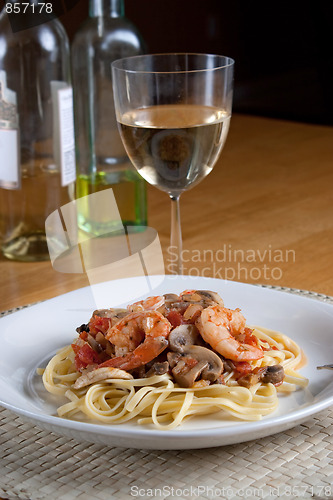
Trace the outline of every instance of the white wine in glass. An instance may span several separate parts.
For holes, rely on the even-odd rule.
[[[168,193],[172,201],[171,226],[171,246],[178,256],[177,267],[178,274],[182,274],[182,244],[179,205],[179,198],[182,192],[194,186],[210,173],[224,145],[228,132],[231,114],[233,79],[233,60],[222,56],[198,54],[162,54],[133,57],[122,59],[113,63],[113,80],[116,115],[122,139],[127,152],[133,164],[144,179],[161,190]]]

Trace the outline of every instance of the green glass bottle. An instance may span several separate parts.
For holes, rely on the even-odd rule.
[[[78,198],[112,187],[123,224],[142,226],[147,224],[146,184],[136,171],[129,160],[121,141],[116,122],[113,99],[111,64],[114,60],[144,53],[144,44],[138,30],[124,15],[124,0],[90,0],[90,8],[89,17],[76,34],[72,46],[72,69],[74,93],[74,107],[76,142],[77,180],[76,194]],[[112,215],[103,210],[103,206],[98,206],[98,210],[92,213],[80,203],[79,224],[81,229],[96,236],[105,235],[113,231],[115,226],[119,227],[118,222],[113,223]]]

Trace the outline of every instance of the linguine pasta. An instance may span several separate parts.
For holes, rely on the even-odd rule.
[[[251,362],[251,369],[257,371],[268,366],[279,365],[284,368],[284,378],[282,384],[276,385],[259,381],[248,387],[240,385],[238,375],[234,370],[224,372],[222,381],[211,383],[201,380],[196,381],[192,387],[180,387],[174,379],[170,371],[163,374],[126,379],[110,378],[76,389],[73,386],[81,374],[77,369],[75,363],[75,353],[71,345],[60,350],[50,361],[45,369],[40,371],[44,385],[47,391],[60,397],[65,401],[57,410],[60,418],[79,419],[84,415],[90,419],[106,424],[118,424],[134,421],[142,425],[152,424],[159,430],[170,430],[182,424],[184,420],[194,416],[207,415],[219,412],[218,418],[232,417],[239,420],[256,421],[273,412],[278,407],[278,394],[287,394],[307,385],[307,380],[296,371],[304,364],[304,356],[299,346],[284,334],[261,327],[253,327],[252,334],[257,338],[258,346],[263,349],[263,357]]]

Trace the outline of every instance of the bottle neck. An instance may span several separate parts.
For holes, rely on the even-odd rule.
[[[90,17],[113,17],[111,18],[123,17],[125,9],[124,6],[124,0],[90,0],[89,13]]]

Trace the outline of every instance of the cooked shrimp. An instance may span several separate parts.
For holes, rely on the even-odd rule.
[[[203,339],[216,351],[228,359],[235,361],[247,361],[259,359],[263,357],[263,352],[261,348],[240,342],[233,336],[244,332],[246,321],[239,309],[232,310],[218,305],[208,307],[202,311],[201,316],[196,320],[196,325]]]
[[[163,315],[156,311],[144,311],[140,312],[134,312],[129,314],[107,332],[106,337],[111,343],[115,345],[117,356],[99,365],[99,367],[104,366],[110,366],[126,370],[131,370],[149,362],[159,355],[168,345],[168,338],[171,328],[171,324]],[[119,356],[119,352],[124,352],[125,348],[127,353],[125,356]]]
[[[165,300],[164,296],[151,296],[153,297],[148,297],[147,299],[136,302],[133,304],[127,306],[127,309],[132,312],[149,311],[153,311],[158,309],[164,305]]]

